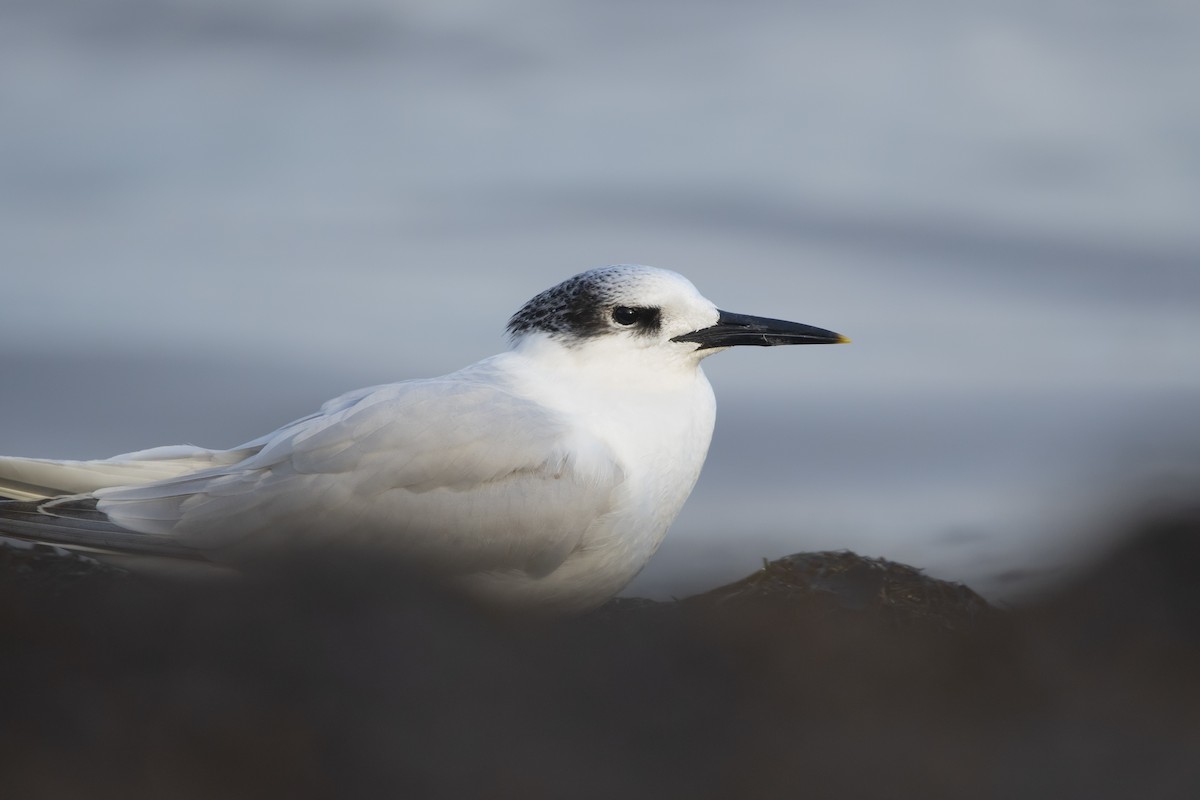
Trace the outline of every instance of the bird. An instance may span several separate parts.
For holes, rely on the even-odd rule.
[[[241,571],[294,552],[335,553],[353,548],[387,553],[468,594],[499,606],[564,615],[594,610],[621,591],[653,556],[698,480],[714,430],[716,402],[700,362],[730,347],[842,343],[847,337],[810,325],[719,310],[684,275],[634,263],[586,270],[533,297],[507,321],[508,350],[446,375],[362,388],[329,400],[316,412],[239,446],[224,450],[185,445],[158,447],[99,460],[75,461],[0,456],[0,535],[98,554],[191,560]]]

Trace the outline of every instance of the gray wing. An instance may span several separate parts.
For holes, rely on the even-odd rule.
[[[96,499],[88,497],[65,497],[48,500],[0,502],[0,536],[105,552],[120,552],[179,558],[201,559],[204,555],[185,544],[167,536],[150,536],[121,528],[96,509]]]
[[[287,546],[335,541],[340,544],[384,549],[452,573],[514,569],[538,575],[552,571],[571,553],[591,526],[612,509],[614,492],[624,478],[617,460],[604,443],[582,433],[562,416],[504,389],[494,381],[475,379],[466,371],[438,379],[381,386],[328,404],[321,414],[302,420],[251,444],[262,449],[239,463],[138,486],[96,490],[97,509],[112,526],[155,547],[202,553],[215,560],[234,562]],[[143,549],[122,540],[122,549]]]

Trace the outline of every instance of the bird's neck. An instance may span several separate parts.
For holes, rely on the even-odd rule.
[[[707,451],[715,418],[715,402],[711,387],[697,362],[683,365],[651,365],[634,358],[601,359],[594,352],[586,358],[551,341],[549,347],[517,348],[492,360],[492,367],[506,374],[513,389],[582,424],[605,442],[632,468],[684,473],[694,481]]]
[[[507,356],[513,368],[571,386],[573,390],[586,390],[600,396],[612,395],[644,398],[653,395],[692,391],[698,380],[706,382],[699,367],[699,359],[684,349],[677,353],[666,352],[660,347],[631,348],[623,340],[601,338],[584,343],[568,345],[550,336],[538,334],[522,339]]]

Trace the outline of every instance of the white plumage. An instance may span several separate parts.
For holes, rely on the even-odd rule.
[[[448,375],[357,390],[327,402],[319,412],[230,451],[168,446],[86,463],[0,457],[0,495],[17,502],[0,503],[0,533],[104,551],[192,557],[235,566],[265,559],[284,550],[359,547],[388,551],[473,592],[508,603],[572,612],[594,607],[618,592],[652,556],[699,476],[713,430],[715,402],[699,361],[726,346],[836,342],[842,337],[813,327],[722,313],[676,272],[623,264],[583,273],[534,298],[508,323],[513,349]]]

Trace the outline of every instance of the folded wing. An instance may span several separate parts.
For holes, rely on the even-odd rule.
[[[138,485],[88,489],[96,500],[93,518],[81,519],[86,507],[45,504],[41,516],[59,514],[59,524],[77,545],[88,525],[111,525],[106,539],[115,549],[199,553],[212,560],[234,562],[267,556],[281,547],[359,546],[385,549],[431,567],[455,573],[517,569],[537,576],[554,570],[584,539],[588,530],[613,509],[614,495],[624,476],[608,446],[583,434],[562,417],[503,388],[503,384],[467,371],[443,378],[394,384],[358,392],[327,404],[321,412],[238,449],[241,459]],[[11,517],[0,504],[0,531]],[[54,524],[52,515],[42,525],[47,540]],[[29,509],[21,510],[28,528]]]

